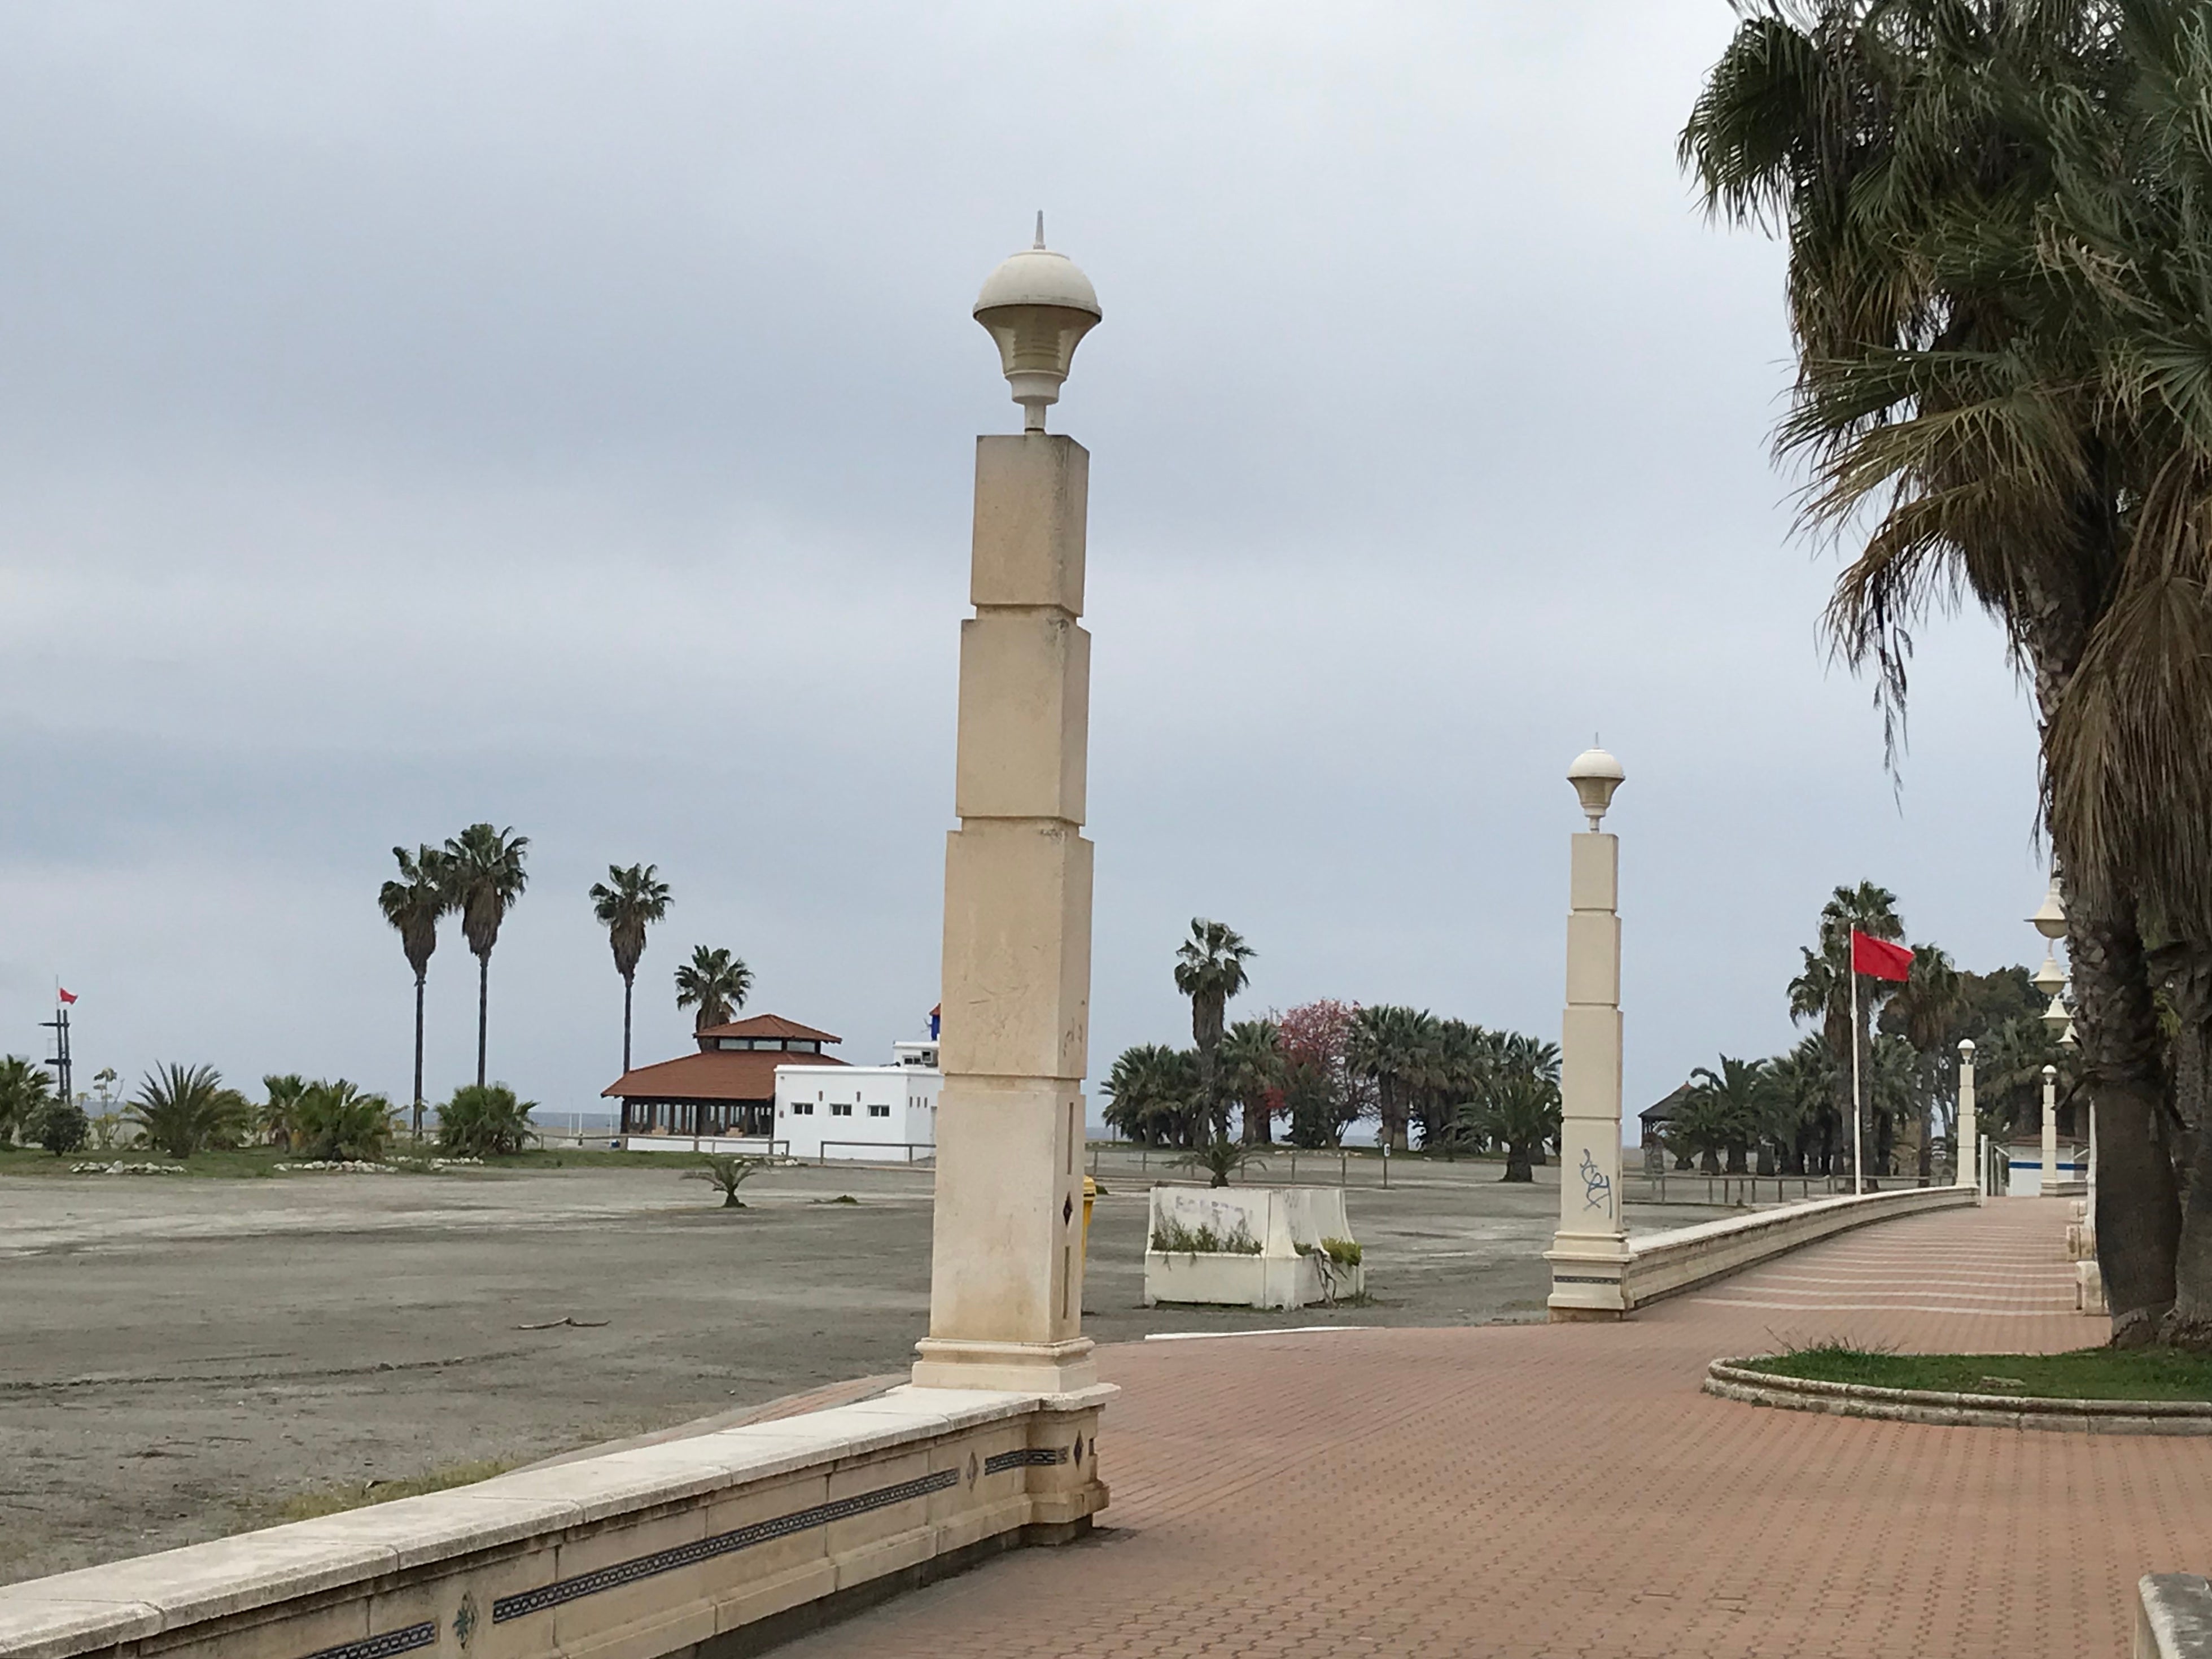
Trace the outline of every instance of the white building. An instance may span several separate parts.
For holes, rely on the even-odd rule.
[[[936,1103],[942,1081],[935,1039],[895,1042],[893,1062],[879,1066],[783,1064],[775,1067],[774,1139],[794,1158],[910,1162],[934,1156]]]

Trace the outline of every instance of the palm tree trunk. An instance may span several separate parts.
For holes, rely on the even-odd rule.
[[[484,1086],[486,1079],[486,1062],[488,1029],[488,988],[489,951],[479,957],[480,973],[479,999],[478,1046],[476,1080],[479,1087]]]
[[[2191,1152],[2183,1186],[2183,1212],[2177,1251],[2175,1306],[2162,1334],[2166,1341],[2201,1352],[2212,1351],[2212,949],[2195,940],[2172,951],[2179,959],[2165,982],[2179,1025],[2172,1040],[2174,1097]]]
[[[412,1114],[413,1136],[417,1142],[421,1141],[423,1122],[423,1096],[422,1086],[425,1013],[424,1009],[426,972],[418,972],[416,977]]]
[[[2100,902],[2085,892],[2070,905],[2069,946],[2075,992],[2083,1016],[2079,1026],[2097,1124],[2100,1170],[2095,1229],[2115,1346],[2140,1346],[2153,1341],[2176,1301],[2176,1267],[2180,1231],[2179,1197],[2162,1123],[2166,1101],[2162,1042],[2133,906],[2123,896]]]
[[[634,982],[634,975],[625,973],[623,976],[624,992],[623,1036],[623,1071],[625,1075],[631,1070],[632,1036],[632,1009]]]

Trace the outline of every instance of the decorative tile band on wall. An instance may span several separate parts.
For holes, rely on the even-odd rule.
[[[497,1624],[763,1543],[942,1491],[958,1483],[957,1472],[946,1470],[763,1521],[720,1534],[646,1555],[538,1588],[497,1598],[493,1604],[492,1622]]]
[[[1054,1448],[1025,1448],[994,1454],[986,1459],[983,1468],[985,1474],[993,1474],[1024,1466],[1048,1466],[1063,1464],[1069,1461],[1070,1454],[1068,1447]]]
[[[306,1659],[380,1659],[434,1644],[436,1639],[436,1626],[434,1621],[425,1621],[389,1632],[327,1648],[307,1656]]]

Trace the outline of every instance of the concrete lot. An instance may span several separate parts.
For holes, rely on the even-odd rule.
[[[341,1483],[407,1479],[476,1460],[528,1461],[848,1379],[902,1371],[927,1321],[930,1177],[927,1170],[790,1170],[756,1178],[744,1212],[724,1212],[711,1188],[668,1170],[601,1167],[428,1176],[305,1176],[252,1180],[0,1179],[0,1583],[197,1540],[268,1520],[288,1496]],[[1353,1165],[1349,1216],[1367,1251],[1370,1304],[1296,1314],[1140,1307],[1146,1173],[1121,1170],[1109,1153],[1092,1232],[1085,1324],[1101,1344],[1157,1332],[1306,1324],[1453,1325],[1540,1317],[1555,1189],[1500,1185],[1496,1164],[1400,1165],[1385,1193],[1372,1164]],[[1628,1206],[1632,1230],[1687,1224],[1719,1211]]]

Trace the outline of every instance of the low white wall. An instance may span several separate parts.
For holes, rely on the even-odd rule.
[[[1621,1292],[1625,1309],[1633,1308],[1734,1273],[1774,1256],[1852,1228],[1896,1217],[1975,1204],[1977,1195],[1970,1186],[1900,1188],[1887,1192],[1817,1200],[1629,1239],[1629,1257],[1622,1271]]]
[[[382,1659],[416,1652],[442,1659],[660,1659],[778,1619],[786,1626],[953,1566],[988,1549],[1073,1537],[1108,1500],[1097,1474],[1097,1422],[1109,1387],[1061,1396],[903,1388],[870,1401],[498,1477],[476,1485],[0,1588],[0,1659]]]

